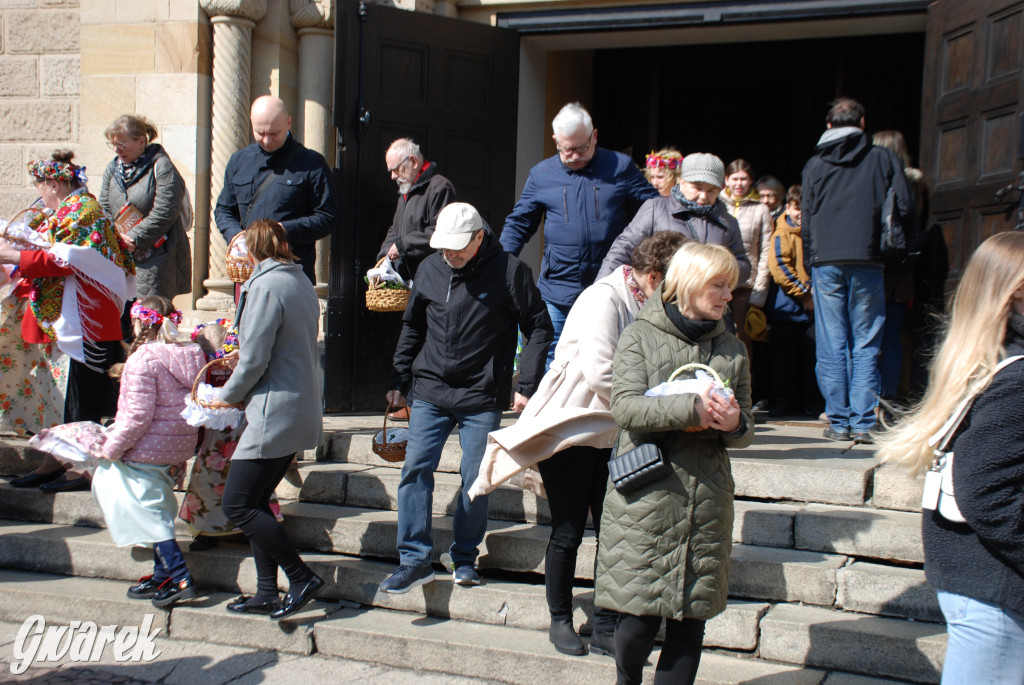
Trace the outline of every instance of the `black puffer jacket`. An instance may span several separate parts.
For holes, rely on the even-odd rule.
[[[403,316],[403,329],[394,355],[391,388],[406,392],[415,376],[415,395],[443,409],[466,411],[505,410],[509,405],[518,327],[524,335],[518,392],[530,398],[543,375],[548,346],[553,338],[553,327],[530,268],[517,258],[503,251],[500,244],[488,230],[476,256],[460,269],[452,269],[438,252],[429,256],[420,264],[409,303]]]
[[[848,262],[882,263],[880,252],[881,208],[889,188],[893,187],[898,211],[912,231],[915,206],[913,195],[897,157],[888,149],[874,146],[861,129],[845,127],[827,130],[818,143],[815,154],[803,168],[801,201],[804,254],[809,266]]]
[[[1024,360],[1020,360],[999,371],[988,388],[979,396],[961,426],[952,444],[955,455],[953,473],[957,504],[967,522],[963,525],[950,522],[935,513],[924,513],[923,528],[926,579],[936,588],[998,606],[1024,617],[1024,421]],[[1024,316],[1015,315],[1011,318],[1006,341],[1006,356],[1024,354]]]
[[[429,246],[430,237],[434,232],[438,215],[445,206],[457,200],[455,188],[447,178],[437,173],[437,164],[428,162],[407,193],[399,196],[394,218],[377,256],[377,260],[386,255],[391,245],[395,244],[400,256],[397,267],[403,278],[414,279],[420,262],[435,251]]]

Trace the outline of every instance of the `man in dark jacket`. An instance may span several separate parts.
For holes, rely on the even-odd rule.
[[[315,284],[315,242],[332,232],[337,224],[332,173],[322,155],[299,144],[290,135],[291,119],[282,100],[272,96],[262,96],[254,101],[251,111],[251,121],[255,142],[232,155],[225,170],[224,186],[218,198],[214,214],[217,227],[227,242],[256,219],[267,218],[279,221],[286,229],[290,247],[299,259],[307,277]]]
[[[387,256],[394,264],[400,275],[407,280],[414,279],[419,263],[435,251],[429,245],[430,237],[434,230],[439,212],[447,205],[456,200],[456,190],[448,179],[437,172],[437,165],[424,159],[419,146],[412,139],[400,138],[391,143],[385,157],[388,170],[392,178],[398,185],[399,197],[393,221],[381,246],[377,259]]]
[[[408,447],[398,490],[398,547],[401,565],[381,583],[380,591],[398,594],[432,581],[431,508],[434,472],[449,434],[457,424],[462,452],[462,488],[453,524],[453,546],[442,558],[458,585],[477,585],[481,581],[474,566],[487,523],[487,497],[470,500],[468,493],[477,476],[489,432],[498,428],[502,412],[510,400],[518,326],[524,337],[519,380],[512,409],[522,411],[544,373],[544,361],[553,328],[529,267],[503,251],[473,206],[456,202],[442,209],[429,245],[440,252],[428,256],[419,266],[394,358],[388,402],[401,407],[414,377],[416,403],[410,419]]]
[[[501,235],[501,246],[517,257],[544,220],[544,255],[538,284],[554,326],[555,336],[548,354],[548,364],[553,358],[555,345],[569,310],[581,292],[595,281],[601,264],[611,245],[644,201],[659,195],[628,156],[597,147],[597,133],[589,114],[579,103],[570,103],[563,107],[551,123],[558,154],[541,162],[532,168],[519,200],[506,220]]]
[[[824,397],[830,425],[824,432],[826,439],[872,443],[869,431],[875,426],[880,380],[878,361],[885,318],[882,257],[880,253],[882,205],[889,189],[893,188],[898,214],[908,218],[913,216],[914,199],[897,156],[883,147],[874,147],[864,132],[864,109],[856,100],[842,98],[834,102],[827,118],[827,128],[803,171],[801,204],[804,257],[810,265],[814,309],[818,384]]]

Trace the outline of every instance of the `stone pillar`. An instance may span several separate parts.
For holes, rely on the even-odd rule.
[[[253,28],[266,12],[266,0],[201,0],[202,9],[209,15],[213,31],[213,74],[211,152],[211,212],[223,186],[225,170],[230,156],[250,143],[250,124],[251,40]],[[218,230],[211,230],[209,238],[209,276],[203,284],[208,294],[196,303],[197,309],[209,311],[226,311],[233,308],[233,284],[227,277],[225,262],[226,244]],[[212,216],[210,225],[216,225]]]
[[[330,166],[334,165],[336,153],[336,134],[332,124],[333,71],[325,66],[333,64],[334,40],[334,2],[330,0],[290,0],[292,23],[299,35],[299,95],[295,126],[305,146],[322,154]],[[330,236],[318,241],[316,248],[316,290],[322,299],[327,296],[328,256],[330,252]]]

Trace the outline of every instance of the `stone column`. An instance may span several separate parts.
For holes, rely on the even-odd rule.
[[[249,144],[251,136],[249,119],[252,45],[251,40],[253,29],[266,12],[266,0],[200,0],[202,9],[209,15],[213,31],[213,66],[211,154],[211,213],[223,186],[225,169],[231,154]],[[209,276],[203,284],[208,294],[196,303],[197,309],[209,311],[227,311],[233,308],[233,284],[228,278],[225,264],[226,244],[218,230],[211,230],[209,240]],[[211,215],[211,227],[216,224]]]
[[[290,0],[292,23],[299,37],[299,95],[295,126],[305,146],[322,154],[329,165],[333,167],[336,155],[336,133],[332,124],[333,70],[325,67],[333,64],[334,40],[334,0]],[[328,258],[330,251],[330,236],[318,241],[316,248],[316,291],[322,299],[327,296]]]

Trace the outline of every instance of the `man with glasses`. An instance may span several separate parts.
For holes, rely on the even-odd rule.
[[[253,102],[250,118],[255,142],[231,155],[225,171],[224,186],[218,198],[214,212],[217,228],[228,242],[256,219],[265,218],[280,222],[286,229],[290,247],[300,261],[306,276],[315,283],[315,242],[332,232],[337,225],[332,174],[323,156],[302,146],[289,134],[292,121],[282,100],[269,95],[259,97]]]
[[[393,220],[379,251],[377,259],[387,256],[394,264],[400,275],[407,280],[414,279],[419,263],[435,251],[430,246],[430,238],[435,229],[438,215],[443,208],[456,200],[456,190],[449,180],[437,172],[436,163],[425,160],[418,144],[408,138],[401,138],[392,142],[386,153],[385,159],[390,176],[398,186],[399,197]]]
[[[595,281],[600,266],[611,245],[643,202],[659,195],[628,156],[598,147],[597,136],[590,114],[577,101],[564,106],[554,118],[552,125],[557,154],[539,163],[532,168],[519,200],[503,226],[500,241],[505,250],[517,256],[544,220],[544,255],[538,284],[554,326],[555,337],[548,354],[549,366],[566,316],[579,294]]]

